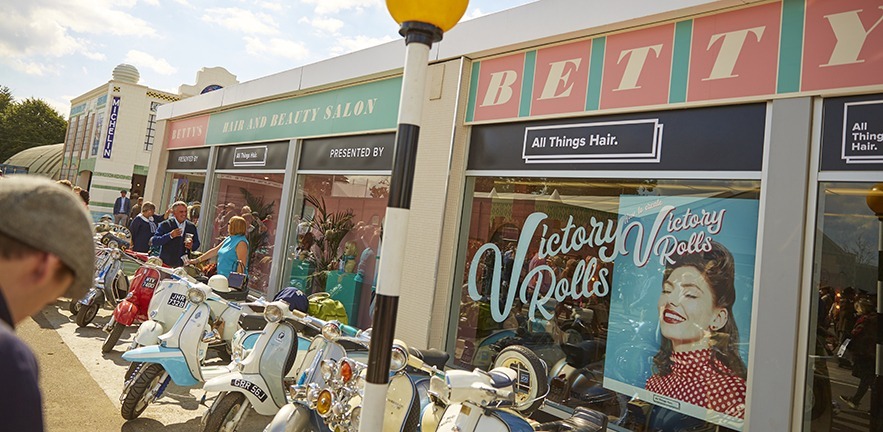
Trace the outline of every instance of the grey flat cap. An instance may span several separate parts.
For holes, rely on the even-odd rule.
[[[94,274],[95,248],[92,233],[92,222],[82,201],[69,190],[46,178],[20,175],[0,179],[0,210],[4,214],[0,219],[0,232],[36,249],[55,255],[74,272],[75,280],[68,292],[72,294],[84,293],[93,283]]]

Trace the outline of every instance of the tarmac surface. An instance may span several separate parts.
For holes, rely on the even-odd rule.
[[[124,375],[129,363],[121,358],[137,327],[132,327],[125,331],[113,351],[103,355],[100,348],[107,334],[101,328],[109,319],[111,311],[103,308],[90,327],[79,328],[68,311],[69,300],[64,298],[44,308],[41,312],[25,320],[16,327],[16,332],[33,350],[40,366],[40,381],[43,398],[46,432],[117,431],[133,432],[152,431],[197,432],[202,430],[201,417],[207,408],[198,402],[206,394],[206,405],[211,405],[218,394],[203,392],[201,385],[191,388],[183,388],[171,384],[161,398],[146,409],[138,419],[126,422],[121,415],[119,397],[123,389]],[[272,418],[250,411],[239,431],[262,431]]]

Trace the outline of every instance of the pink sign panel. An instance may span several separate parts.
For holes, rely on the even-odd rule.
[[[667,103],[671,71],[674,30],[674,23],[640,30],[609,36],[606,43],[603,80],[600,103],[601,109],[663,104]]]
[[[474,120],[478,121],[518,117],[524,66],[525,53],[508,56],[481,62],[474,111]]]
[[[688,100],[694,101],[774,94],[776,87],[781,16],[781,2],[768,4],[696,19],[693,25],[693,38],[691,52],[688,91]]]
[[[804,39],[804,59],[802,75],[802,89],[806,91],[813,90],[883,84],[883,54],[883,10],[883,4],[878,0],[839,0],[835,1],[807,0]]]
[[[591,40],[579,42],[537,50],[535,73],[532,96],[531,115],[541,115],[584,111],[588,84],[588,76],[591,47]]]
[[[208,127],[209,115],[169,122],[169,133],[166,148],[174,148],[195,147],[205,145]]]

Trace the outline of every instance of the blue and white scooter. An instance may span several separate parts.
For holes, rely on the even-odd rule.
[[[159,337],[160,344],[133,349],[123,354],[123,359],[132,362],[141,363],[127,380],[120,398],[122,403],[121,414],[125,419],[130,420],[138,417],[148,405],[160,397],[170,382],[183,387],[193,386],[199,383],[229,372],[228,366],[204,366],[208,346],[220,343],[225,339],[220,335],[229,335],[231,340],[239,327],[238,320],[244,306],[226,301],[212,291],[210,287],[201,283],[194,283],[182,278],[179,282],[188,284],[187,298],[189,301],[183,313],[168,332]]]
[[[318,333],[317,329],[307,329],[300,325],[297,317],[303,319],[307,316],[299,310],[291,310],[288,304],[282,301],[276,301],[265,305],[263,315],[253,317],[266,321],[265,326],[258,336],[257,340],[244,358],[242,350],[238,350],[233,353],[233,362],[228,366],[229,372],[211,379],[205,383],[204,388],[207,392],[222,392],[203,416],[204,432],[234,432],[246,417],[251,406],[261,415],[275,415],[281,407],[287,403],[283,380],[287,377],[292,376],[300,369],[296,362],[298,358],[302,362],[305,354],[311,343],[310,337]],[[243,314],[240,324],[243,328],[247,327],[249,316]],[[240,336],[244,336],[244,330],[240,330]]]

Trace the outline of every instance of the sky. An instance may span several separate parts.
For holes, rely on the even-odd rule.
[[[67,118],[71,100],[110,81],[113,68],[122,62],[133,65],[141,72],[139,84],[177,94],[181,84],[195,85],[197,71],[204,67],[223,67],[244,82],[397,39],[398,26],[389,15],[383,0],[290,0],[283,2],[254,0],[0,0],[0,86],[8,86],[16,100],[39,97]],[[528,3],[533,0],[471,0],[463,20],[468,20]]]

